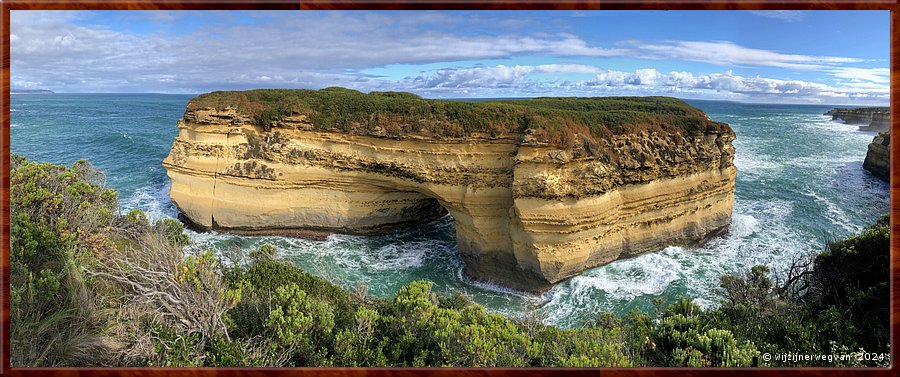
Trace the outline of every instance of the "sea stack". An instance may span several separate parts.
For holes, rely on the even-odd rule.
[[[734,133],[728,125],[710,120],[705,113],[672,97],[548,98],[478,102],[429,100],[407,93],[383,92],[363,93],[341,88],[317,90],[263,90],[209,93],[190,100],[169,154],[163,163],[172,182],[170,196],[186,218],[201,228],[256,234],[380,234],[412,226],[449,213],[454,219],[459,250],[471,277],[526,291],[541,291],[588,268],[673,245],[691,245],[722,233],[730,223],[734,201]]]
[[[878,134],[869,145],[865,160],[864,159],[863,167],[877,177],[887,182],[890,182],[890,132],[884,132]]]
[[[890,130],[890,111],[889,107],[871,107],[867,108],[834,108],[823,115],[831,115],[833,120],[841,120],[848,124],[860,124],[859,130],[863,131],[878,132],[886,132]]]

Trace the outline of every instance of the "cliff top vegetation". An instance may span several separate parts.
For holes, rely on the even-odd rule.
[[[263,89],[244,91],[219,91],[201,95],[191,100],[187,109],[215,108],[221,110],[231,106],[242,113],[252,115],[255,123],[269,129],[277,126],[287,116],[305,115],[316,129],[348,132],[356,134],[398,137],[413,135],[444,138],[468,137],[480,132],[495,137],[528,133],[537,141],[555,144],[591,143],[619,134],[637,133],[643,131],[666,133],[691,134],[706,132],[732,132],[727,124],[710,120],[704,112],[678,99],[669,97],[547,97],[524,100],[510,100],[472,101],[424,99],[414,94],[401,92],[372,92],[368,94],[344,88],[332,87],[318,90]]]

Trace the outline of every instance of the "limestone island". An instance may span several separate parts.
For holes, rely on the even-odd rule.
[[[324,235],[333,233],[376,234],[407,228],[449,214],[454,218],[458,248],[469,276],[524,291],[541,291],[588,268],[674,245],[697,244],[726,230],[732,217],[736,169],[733,163],[735,134],[727,124],[710,120],[704,112],[672,97],[545,98],[475,102],[424,99],[410,93],[388,92],[362,93],[340,87],[317,90],[260,90],[208,93],[192,99],[178,124],[179,132],[163,164],[171,181],[171,199],[189,221],[200,228],[247,234]]]
[[[870,107],[866,108],[834,108],[823,115],[831,115],[833,120],[841,120],[848,124],[860,124],[859,130],[863,131],[878,132],[887,132],[890,128],[890,111],[889,107]]]

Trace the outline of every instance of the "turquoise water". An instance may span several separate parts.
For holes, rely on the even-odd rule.
[[[653,298],[662,297],[669,301],[682,294],[696,298],[701,305],[716,305],[715,292],[720,274],[745,271],[755,264],[769,265],[777,276],[796,257],[821,252],[826,240],[854,234],[888,211],[888,186],[861,168],[867,146],[875,134],[857,131],[857,126],[834,122],[822,114],[832,106],[763,105],[688,100],[693,105],[707,112],[712,119],[729,123],[737,133],[735,165],[738,169],[734,217],[729,233],[699,248],[673,247],[592,269],[564,282],[542,295],[529,295],[467,280],[457,253],[452,219],[446,217],[415,229],[377,237],[334,235],[323,241],[278,237],[246,237],[217,233],[189,233],[196,248],[238,249],[246,251],[266,242],[278,245],[282,256],[296,262],[305,269],[348,288],[363,282],[371,295],[392,295],[402,286],[416,279],[430,279],[439,291],[463,290],[490,310],[516,315],[534,309],[546,322],[562,326],[577,326],[587,317],[604,310],[622,313],[635,308],[650,309]],[[107,184],[119,191],[123,209],[140,208],[156,219],[177,216],[177,210],[168,199],[168,179],[161,164],[177,132],[176,123],[183,112],[190,95],[125,94],[53,94],[11,96],[11,150],[32,159],[67,164],[85,158],[107,172]]]

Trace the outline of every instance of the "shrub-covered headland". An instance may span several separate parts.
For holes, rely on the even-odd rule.
[[[367,94],[350,89],[333,87],[319,90],[266,89],[243,91],[219,91],[200,95],[188,103],[188,111],[204,108],[223,110],[229,107],[252,117],[254,123],[267,129],[275,127],[287,116],[305,116],[315,129],[340,131],[363,135],[382,134],[393,138],[414,135],[439,138],[461,138],[480,133],[492,136],[528,134],[538,141],[562,145],[573,142],[577,135],[585,138],[586,142],[596,142],[613,135],[644,131],[687,135],[709,131],[732,132],[726,124],[710,120],[705,113],[676,98],[666,97],[597,97],[593,98],[559,97],[522,100],[466,101],[425,99],[411,93],[397,92],[372,92]]]

